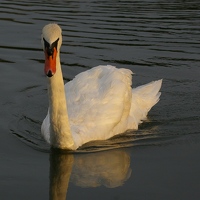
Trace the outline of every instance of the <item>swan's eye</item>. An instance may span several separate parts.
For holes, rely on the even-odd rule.
[[[43,38],[45,50],[47,48],[50,48],[50,44]]]

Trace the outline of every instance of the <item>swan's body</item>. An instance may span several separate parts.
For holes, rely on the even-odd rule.
[[[61,34],[61,30],[59,26],[55,24],[49,24],[43,28],[43,32],[42,37],[49,45],[51,48],[51,44],[58,40],[56,48],[52,45],[55,49],[57,54],[47,54],[55,60],[56,70],[48,63],[52,60],[46,55],[45,68],[45,73],[49,76],[48,81],[49,103],[49,110],[47,115],[43,122],[41,130],[45,140],[53,146],[58,148],[74,150],[87,142],[95,140],[105,140],[113,136],[124,132],[129,129],[138,129],[138,125],[145,119],[148,112],[159,100],[160,93],[159,91],[163,80],[159,80],[133,89],[131,88],[132,80],[132,72],[127,69],[118,69],[113,66],[99,66],[91,69],[79,74],[71,81],[64,85],[63,80],[60,62],[59,52],[62,38]],[[48,50],[44,43],[44,50],[48,52]]]

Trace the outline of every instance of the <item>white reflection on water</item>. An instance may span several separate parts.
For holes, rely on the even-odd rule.
[[[77,186],[84,187],[93,187],[104,186],[110,188],[118,187],[122,185],[125,181],[129,179],[131,175],[130,161],[130,157],[128,153],[124,150],[116,150],[103,152],[84,154],[77,154],[77,155],[60,152],[51,149],[50,160],[50,199],[55,200],[59,200],[66,199],[67,189],[70,181]]]

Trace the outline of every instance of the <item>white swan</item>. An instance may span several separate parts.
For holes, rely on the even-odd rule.
[[[105,140],[113,136],[124,132],[129,129],[138,129],[138,125],[145,119],[148,112],[159,100],[162,80],[155,81],[145,85],[143,85],[133,89],[131,88],[132,80],[132,72],[127,69],[118,69],[113,66],[98,66],[79,74],[71,81],[64,85],[60,62],[60,49],[62,41],[61,28],[56,24],[47,24],[42,31],[42,43],[45,54],[45,73],[48,77],[49,109],[46,117],[43,122],[41,129],[42,134],[46,141],[54,147],[64,149],[75,150],[82,145],[90,141],[97,140]]]

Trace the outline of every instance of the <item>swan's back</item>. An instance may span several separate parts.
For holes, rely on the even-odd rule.
[[[66,84],[65,88],[67,99],[68,112],[70,121],[71,130],[76,146],[79,146],[89,141],[96,140],[104,140],[109,138],[117,134],[115,128],[118,126],[123,132],[124,130],[118,125],[123,124],[127,124],[127,119],[129,115],[131,106],[131,100],[132,92],[131,87],[132,81],[132,72],[127,69],[118,69],[112,66],[99,66],[79,74],[71,81]]]
[[[161,84],[162,84],[162,80],[154,81],[145,85],[143,85],[133,89],[131,88],[132,80],[132,71],[122,68],[118,69],[113,66],[98,66],[79,74],[71,81],[65,85],[65,90],[67,102],[69,120],[71,132],[75,145],[75,149],[84,144],[90,141],[97,140],[105,140],[113,136],[124,132],[129,129],[138,129],[138,125],[145,119],[150,109],[159,101]],[[50,143],[50,118],[49,111],[42,125],[42,133],[45,139]]]

